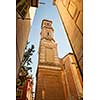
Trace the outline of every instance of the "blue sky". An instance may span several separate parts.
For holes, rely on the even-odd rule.
[[[34,52],[32,60],[33,60],[32,68],[33,70],[33,75],[34,77],[36,72],[38,61],[38,51],[40,38],[41,24],[42,20],[44,19],[51,20],[53,21],[53,25],[52,25],[54,29],[54,38],[56,42],[58,45],[58,54],[59,58],[62,58],[63,57],[70,52],[72,52],[71,48],[69,44],[69,42],[66,35],[64,28],[62,23],[57,9],[56,6],[53,5],[53,0],[41,0],[39,1],[45,3],[45,5],[41,4],[39,6],[36,10],[36,11],[32,25],[30,32],[29,39],[30,43],[31,42],[30,44],[34,44],[35,46],[35,52]]]

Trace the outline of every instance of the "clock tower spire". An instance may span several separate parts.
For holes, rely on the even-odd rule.
[[[52,27],[52,21],[50,21],[45,19],[42,21],[41,28],[41,32],[40,33],[41,37],[40,41],[39,54],[39,63],[49,64],[54,65],[58,65],[59,63],[58,55],[57,50],[57,44],[54,39],[54,29]]]
[[[42,21],[41,30],[41,34],[40,32],[41,36],[41,39],[54,40],[53,37],[54,39],[54,29],[52,27],[52,21],[46,20],[45,19]]]
[[[62,81],[63,80],[62,77],[62,70],[60,60],[58,57],[57,46],[57,44],[54,39],[54,29],[52,27],[52,21],[44,19],[43,21],[42,19],[41,30],[40,34],[41,36],[40,40],[39,53],[39,60],[38,64],[37,79],[36,96],[36,100],[66,100],[65,98],[64,89]]]

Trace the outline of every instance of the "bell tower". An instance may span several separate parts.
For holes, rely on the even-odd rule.
[[[41,36],[42,40],[44,37],[44,39],[53,40],[54,35],[53,37],[53,35],[54,31],[52,27],[52,21],[44,20],[42,21],[41,30]]]
[[[54,39],[54,30],[52,26],[52,21],[44,19],[43,21],[42,19],[41,30],[40,34],[41,36],[40,41],[38,63],[37,77],[36,88],[36,95],[35,100],[67,100],[66,98],[66,94],[64,88],[65,90],[64,85],[64,81],[62,74],[62,69],[61,65],[60,60],[58,57],[57,46],[57,44]]]
[[[41,30],[41,34],[40,32],[41,37],[40,41],[39,54],[39,63],[44,64],[55,65],[59,65],[59,62],[57,50],[57,44],[54,39],[54,29],[52,27],[52,21],[46,20],[45,19],[42,21]]]

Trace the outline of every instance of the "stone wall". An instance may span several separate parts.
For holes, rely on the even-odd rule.
[[[66,83],[67,88],[66,86],[66,88],[68,95],[69,100],[80,100],[80,99],[82,96],[83,91],[82,88],[82,78],[78,69],[78,66],[76,62],[75,58],[73,54],[70,54],[66,55],[63,59],[63,63],[64,75]]]
[[[54,70],[55,66],[48,66],[53,68],[54,69],[49,68],[51,69],[44,67],[46,68],[41,67],[43,68],[39,67],[38,71],[37,80],[37,84],[36,95],[36,99],[34,100],[67,100],[65,97],[66,94],[65,93],[63,84],[62,73],[61,69],[55,69]]]
[[[74,54],[75,54],[76,59],[80,69],[81,73],[83,73],[83,0],[54,0],[54,4],[55,4],[57,8],[61,18],[63,24],[67,35],[71,46]]]

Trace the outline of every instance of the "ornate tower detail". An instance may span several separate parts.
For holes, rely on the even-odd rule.
[[[54,29],[52,27],[52,21],[47,20],[43,20],[42,22],[41,29],[41,34],[40,32],[41,38],[40,42],[39,55],[39,63],[44,64],[55,65],[59,65],[59,61],[57,51],[57,45],[54,39]]]
[[[66,91],[64,86],[65,82],[63,76],[62,69],[61,65],[60,60],[58,57],[57,46],[57,44],[54,39],[54,29],[52,27],[52,21],[47,20],[43,19],[45,20],[42,20],[41,29],[40,35],[41,35],[40,41],[39,52],[39,58],[37,75],[36,90],[36,95],[35,100],[67,100],[66,97]]]

